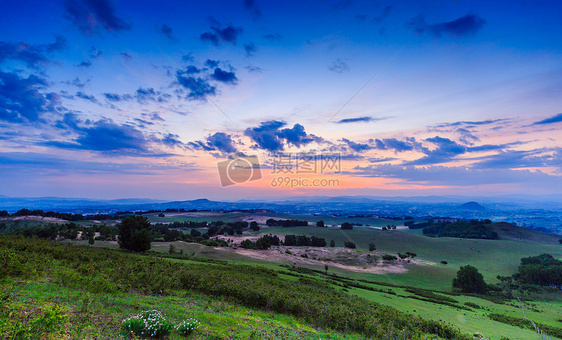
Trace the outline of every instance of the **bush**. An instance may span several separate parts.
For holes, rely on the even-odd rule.
[[[345,241],[344,244],[345,247],[347,248],[354,249],[356,248],[356,244],[353,242],[349,241]]]
[[[150,310],[148,311],[144,311],[132,317],[125,319],[122,324],[123,331],[123,335],[134,337],[154,337],[161,338],[169,336],[174,328],[174,324],[167,320],[159,310]]]
[[[382,254],[382,259],[386,261],[392,261],[397,260],[397,257],[393,255],[385,254],[383,256]]]

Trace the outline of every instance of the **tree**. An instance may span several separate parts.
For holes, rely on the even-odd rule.
[[[330,247],[335,247],[335,240],[331,240],[330,243]]]
[[[328,270],[329,268],[327,264],[326,263],[324,267],[326,275],[327,277],[328,274]]]
[[[119,233],[118,242],[121,248],[137,252],[142,252],[150,249],[152,238],[150,227],[151,225],[146,216],[136,215],[135,215],[124,218],[118,226]]]
[[[382,254],[382,259],[386,261],[392,261],[397,260],[397,257],[393,255],[388,254],[384,254],[383,256]]]
[[[347,248],[354,249],[356,248],[356,244],[353,242],[349,241],[345,241],[344,244],[345,247]]]
[[[321,220],[317,222],[316,225],[318,227],[325,227],[325,224],[323,220]]]
[[[341,224],[341,229],[344,230],[351,230],[353,229],[353,225],[352,224],[348,222],[345,222]]]
[[[174,254],[176,252],[175,247],[173,244],[170,244],[169,247],[169,254]]]
[[[260,229],[260,228],[257,222],[256,221],[252,221],[250,224],[250,229],[252,229],[254,231],[259,231]]]
[[[483,278],[482,274],[478,272],[477,268],[469,265],[461,266],[457,274],[457,278],[453,279],[452,284],[453,288],[457,289],[465,293],[472,293],[481,294],[486,292],[487,286]]]
[[[376,250],[376,246],[375,243],[369,243],[369,251],[373,251]]]
[[[95,242],[95,238],[92,236],[90,236],[88,242],[91,247]]]

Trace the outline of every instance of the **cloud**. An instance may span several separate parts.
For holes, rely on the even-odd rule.
[[[91,80],[89,79],[83,82],[77,77],[71,81],[64,81],[62,82],[63,84],[75,86],[79,88],[82,88]]]
[[[292,145],[296,147],[304,146],[312,142],[321,142],[322,138],[307,133],[302,125],[297,123],[291,128],[280,129],[286,125],[286,122],[273,120],[260,123],[260,126],[252,128],[247,128],[244,133],[247,136],[256,143],[253,147],[258,148],[272,152],[283,151],[284,149],[284,141],[288,145]]]
[[[179,140],[179,135],[175,134],[168,133],[159,141],[166,146],[171,148],[174,147],[184,147],[185,145],[184,143]]]
[[[103,55],[103,51],[100,50],[92,46],[88,52],[89,55],[91,59],[96,59]]]
[[[157,32],[159,33],[171,41],[174,42],[178,41],[178,40],[173,34],[173,32],[171,28],[166,24],[162,24],[162,25],[157,27]]]
[[[465,125],[463,126],[474,126],[487,125],[499,122],[501,122],[509,120],[510,119],[493,119],[495,120],[474,121],[460,121],[449,123],[445,123],[433,126],[438,128],[447,127],[452,127]]]
[[[480,139],[470,131],[464,128],[460,128],[455,131],[460,135],[459,141],[467,145],[471,145],[474,143],[472,142],[480,141]]]
[[[256,0],[244,0],[244,6],[252,15],[254,19],[255,20],[261,17],[262,15],[260,8],[257,5],[255,1]]]
[[[132,99],[132,96],[127,94],[123,95],[121,95],[113,93],[103,93],[104,97],[108,100],[112,102],[114,102],[127,101]]]
[[[123,155],[146,156],[163,156],[167,155],[150,149],[150,142],[141,131],[130,125],[121,125],[114,123],[111,119],[106,119],[91,123],[86,126],[75,126],[74,132],[78,134],[77,138],[70,142],[62,141],[50,141],[43,143],[45,145],[65,149],[89,150],[117,156]]]
[[[204,65],[214,69],[214,68],[218,67],[218,66],[220,62],[219,60],[215,60],[207,59],[204,64]]]
[[[39,91],[47,87],[47,81],[32,74],[25,78],[20,76],[16,73],[8,73],[0,71],[0,120],[11,122],[35,122],[40,120],[42,114],[49,111],[53,111],[59,103],[59,97],[54,93],[43,93]]]
[[[206,100],[206,96],[212,96],[216,95],[216,87],[212,85],[206,80],[200,77],[195,77],[187,75],[180,71],[177,71],[176,75],[178,83],[182,86],[189,91],[185,99],[192,100]]]
[[[20,61],[30,68],[36,69],[41,66],[44,66],[50,63],[50,59],[47,55],[64,49],[68,41],[63,37],[58,34],[55,38],[55,42],[51,44],[30,45],[25,42],[18,42],[14,43],[8,42],[0,42],[0,63],[10,60]]]
[[[371,122],[381,120],[384,118],[380,118],[376,119],[372,117],[366,116],[362,117],[348,118],[337,121],[334,123],[341,124],[353,123],[366,122]]]
[[[449,186],[472,187],[479,185],[496,184],[513,184],[520,185],[524,183],[529,183],[546,185],[558,187],[562,187],[562,182],[560,177],[556,176],[552,176],[539,171],[535,172],[524,170],[518,170],[494,169],[486,170],[463,167],[429,166],[425,167],[407,166],[383,164],[365,166],[363,167],[359,166],[354,168],[353,174],[361,176],[393,178],[418,185],[429,186]]]
[[[74,65],[77,67],[84,67],[88,68],[91,67],[92,64],[90,60],[84,60],[86,61],[82,61],[80,64]]]
[[[549,118],[544,119],[533,123],[532,125],[540,125],[557,123],[562,122],[562,113],[560,113],[556,115]]]
[[[76,95],[78,97],[89,101],[93,103],[98,103],[97,99],[92,95],[88,95],[82,92],[77,92]]]
[[[246,57],[250,57],[255,55],[255,53],[257,50],[257,48],[254,43],[250,43],[245,45],[244,44],[244,48],[246,55]]]
[[[139,104],[143,104],[149,101],[163,103],[168,101],[171,96],[169,94],[163,93],[159,91],[154,90],[154,88],[138,88],[134,96]]]
[[[375,23],[382,23],[388,16],[392,11],[393,7],[394,6],[386,6],[378,16],[374,17],[372,21]]]
[[[420,15],[411,19],[405,26],[412,28],[416,34],[422,34],[427,32],[436,37],[440,37],[441,35],[446,34],[454,38],[459,38],[475,34],[483,27],[486,22],[487,21],[476,15],[469,14],[452,21],[434,24],[427,24],[423,15]]]
[[[232,153],[237,152],[237,150],[231,137],[231,136],[226,134],[222,132],[218,132],[214,134],[207,137],[207,144],[208,146],[225,153]]]
[[[472,167],[478,169],[509,169],[526,168],[547,167],[552,166],[559,167],[562,165],[561,150],[557,149],[558,150],[553,150],[546,154],[543,152],[546,150],[539,150],[517,151],[515,150],[503,151],[497,154],[483,157],[481,161],[472,164]]]
[[[126,52],[122,52],[121,54],[120,52],[120,56],[122,56],[125,60],[127,62],[133,59],[133,57],[127,53]]]
[[[222,43],[224,43],[236,45],[237,40],[239,35],[243,32],[242,28],[228,25],[224,28],[220,28],[221,25],[213,19],[214,24],[211,28],[211,32],[205,32],[199,36],[202,41],[213,43],[212,44],[216,46]]]
[[[277,134],[278,137],[287,141],[287,144],[292,145],[299,147],[306,145],[316,140],[317,142],[318,138],[312,135],[308,135],[305,131],[304,127],[300,124],[296,124],[291,128],[287,128],[280,130]]]
[[[64,3],[65,17],[71,21],[82,33],[89,35],[93,35],[102,28],[110,32],[115,32],[127,30],[131,29],[131,25],[120,18],[116,16],[113,4],[108,0],[66,0]]]
[[[272,34],[267,34],[262,37],[265,39],[271,41],[278,41],[283,39],[282,35],[281,35],[278,33],[270,33]]]
[[[396,152],[400,152],[411,151],[415,149],[416,143],[414,137],[406,141],[402,141],[395,138],[388,138],[381,141],[377,139],[376,142],[377,148],[382,149],[388,149],[393,150]]]
[[[286,125],[286,123],[281,121],[275,121],[273,120],[271,121],[262,122],[258,127],[251,128],[247,128],[244,133],[246,136],[250,137],[252,141],[256,143],[255,147],[272,152],[281,151],[283,150],[283,146],[282,141],[278,138],[277,133],[280,128]]]
[[[404,163],[404,164],[409,165],[421,165],[434,164],[446,162],[459,155],[463,154],[467,152],[467,147],[459,144],[447,138],[444,138],[437,136],[430,138],[425,140],[437,146],[436,148],[431,150],[427,148],[422,148],[423,152],[427,155],[419,159],[412,161]]]
[[[338,58],[332,62],[328,67],[329,70],[333,72],[340,73],[342,73],[346,71],[349,71],[349,66],[340,58]]]
[[[251,65],[246,66],[245,68],[248,72],[252,72],[261,73],[262,71],[263,70],[259,67]]]
[[[234,72],[231,72],[225,71],[220,68],[215,68],[214,72],[215,73],[211,74],[211,78],[217,81],[225,83],[236,84],[238,80]]]
[[[345,138],[342,138],[342,141],[346,143],[349,147],[350,148],[356,152],[362,152],[374,149],[374,147],[368,144],[354,142]]]

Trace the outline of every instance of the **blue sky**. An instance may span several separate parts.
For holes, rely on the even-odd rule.
[[[2,175],[0,194],[12,196],[57,196],[103,198],[148,197],[164,199],[216,198],[221,199],[307,195],[549,194],[561,191],[562,63],[562,5],[543,1],[500,2],[468,1],[362,1],[342,0],[306,1],[144,1],[66,0],[53,2],[23,1],[0,3],[0,171]],[[305,178],[338,179],[337,187],[273,188],[275,154],[339,153],[343,161],[340,174],[313,174]],[[216,164],[233,152],[257,156],[262,166],[263,179],[222,188]]]

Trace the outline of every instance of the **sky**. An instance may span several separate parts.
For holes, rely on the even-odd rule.
[[[286,1],[243,0],[221,1],[168,1],[82,0],[38,1],[1,1],[0,7],[0,195],[18,197],[147,198],[175,200],[203,198],[226,200],[306,196],[373,195],[377,196],[553,194],[562,192],[562,4],[552,1],[364,1],[356,0]]]

